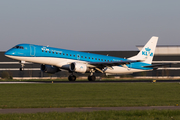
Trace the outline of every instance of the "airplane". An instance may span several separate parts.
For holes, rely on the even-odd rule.
[[[150,71],[157,68],[163,65],[152,65],[152,61],[154,56],[154,54],[158,39],[158,37],[154,36],[153,36],[142,49],[138,54],[132,57],[126,59],[117,57],[102,55],[90,53],[76,51],[45,46],[36,45],[32,44],[19,44],[5,52],[5,56],[14,59],[21,61],[22,67],[25,62],[28,62],[37,63],[41,64],[41,71],[48,73],[54,73],[58,72],[62,70],[66,70],[70,73],[71,73],[68,78],[69,81],[75,81],[77,77],[73,74],[76,73],[91,73],[88,77],[89,82],[90,81],[95,81],[96,79],[95,73],[98,72],[108,74],[131,74],[135,72]]]

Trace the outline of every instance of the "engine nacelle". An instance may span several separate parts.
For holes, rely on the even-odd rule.
[[[41,71],[45,72],[46,73],[52,73],[53,74],[59,71],[60,71],[58,67],[53,66],[49,65],[41,65]]]
[[[75,63],[71,63],[69,67],[70,71],[82,73],[85,73],[87,71],[87,67],[86,64],[80,63],[73,62]]]

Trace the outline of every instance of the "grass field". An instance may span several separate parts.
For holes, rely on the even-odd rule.
[[[163,110],[159,111],[155,110],[145,110],[143,111],[139,110],[135,110],[131,111],[102,111],[88,112],[84,112],[60,113],[56,112],[48,113],[44,113],[26,114],[0,114],[0,119],[3,120],[33,120],[45,120],[49,119],[58,120],[179,120],[180,118],[180,111],[178,110]]]
[[[0,84],[0,108],[47,108],[54,107],[52,108],[61,107],[108,107],[129,106],[176,106],[180,105],[180,83],[102,83],[94,84],[96,83],[88,84],[81,84],[77,83],[75,84]]]
[[[0,108],[6,109],[7,108],[39,108],[62,107],[100,107],[123,106],[180,106],[180,83],[101,83],[83,84],[77,83],[75,84],[0,84]],[[105,111],[83,112],[60,113],[56,112],[46,113],[22,114],[0,114],[0,119],[7,120],[11,119],[12,120],[22,119],[31,120],[47,119],[80,120],[142,120],[176,120],[180,119],[180,110],[133,110],[129,111]]]

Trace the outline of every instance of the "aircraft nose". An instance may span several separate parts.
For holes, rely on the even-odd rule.
[[[5,52],[5,56],[10,55],[14,55],[15,53],[15,51],[13,50],[9,50]]]

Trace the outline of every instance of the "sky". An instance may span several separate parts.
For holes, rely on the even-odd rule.
[[[158,36],[159,38],[158,45],[180,45],[180,14],[180,0],[0,0],[0,51],[5,51],[18,44],[22,43],[26,43],[42,45],[48,45],[52,47],[82,51],[111,51],[115,50],[119,51],[128,50],[138,50],[136,45],[144,45],[153,36]]]

